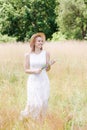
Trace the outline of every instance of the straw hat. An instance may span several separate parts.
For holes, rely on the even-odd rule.
[[[33,47],[35,43],[35,39],[36,37],[40,37],[44,40],[42,41],[45,42],[46,38],[45,34],[41,32],[38,33],[34,34],[33,34],[30,40],[30,47]]]

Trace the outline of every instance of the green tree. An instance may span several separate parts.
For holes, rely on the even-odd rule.
[[[87,33],[87,1],[85,0],[56,0],[57,2],[56,8],[55,11],[57,16],[56,21],[59,27],[59,29],[62,33],[66,35],[68,39],[84,39]]]
[[[33,33],[40,32],[44,32],[46,34],[47,38],[51,38],[52,34],[56,31],[57,25],[55,22],[56,15],[55,14],[55,7],[56,5],[55,0],[36,0],[5,0],[0,0],[0,23],[1,33],[4,34],[8,34],[10,36],[16,36],[18,40],[23,41],[26,39],[27,41],[30,38]]]

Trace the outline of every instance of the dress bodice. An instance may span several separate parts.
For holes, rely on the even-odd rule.
[[[32,53],[30,55],[30,69],[37,69],[42,67],[46,65],[46,52],[47,51],[43,50],[38,54]]]

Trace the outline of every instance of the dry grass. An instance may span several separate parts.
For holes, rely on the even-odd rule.
[[[66,42],[50,43],[45,43],[44,48],[50,52],[51,56],[51,58],[55,58],[57,61],[48,74],[50,81],[50,92],[49,107],[48,111],[47,116],[43,125],[41,125],[29,119],[22,122],[19,121],[19,115],[21,110],[25,107],[26,101],[26,84],[27,76],[24,72],[23,67],[24,59],[24,55],[25,53],[30,51],[29,45],[27,43],[25,44],[18,43],[14,44],[1,44],[0,47],[0,100],[0,130],[53,130],[87,130],[87,118],[86,120],[87,114],[87,44],[84,40],[83,42],[79,41],[64,41]]]

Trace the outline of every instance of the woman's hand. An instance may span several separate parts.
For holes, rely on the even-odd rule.
[[[47,66],[46,69],[46,71],[49,71],[51,69],[51,65],[53,65],[56,61],[55,60],[51,60]]]
[[[42,71],[42,69],[37,69],[33,72],[36,74],[40,74]]]
[[[47,64],[46,71],[48,71],[52,68],[50,67],[52,66],[48,65]]]

